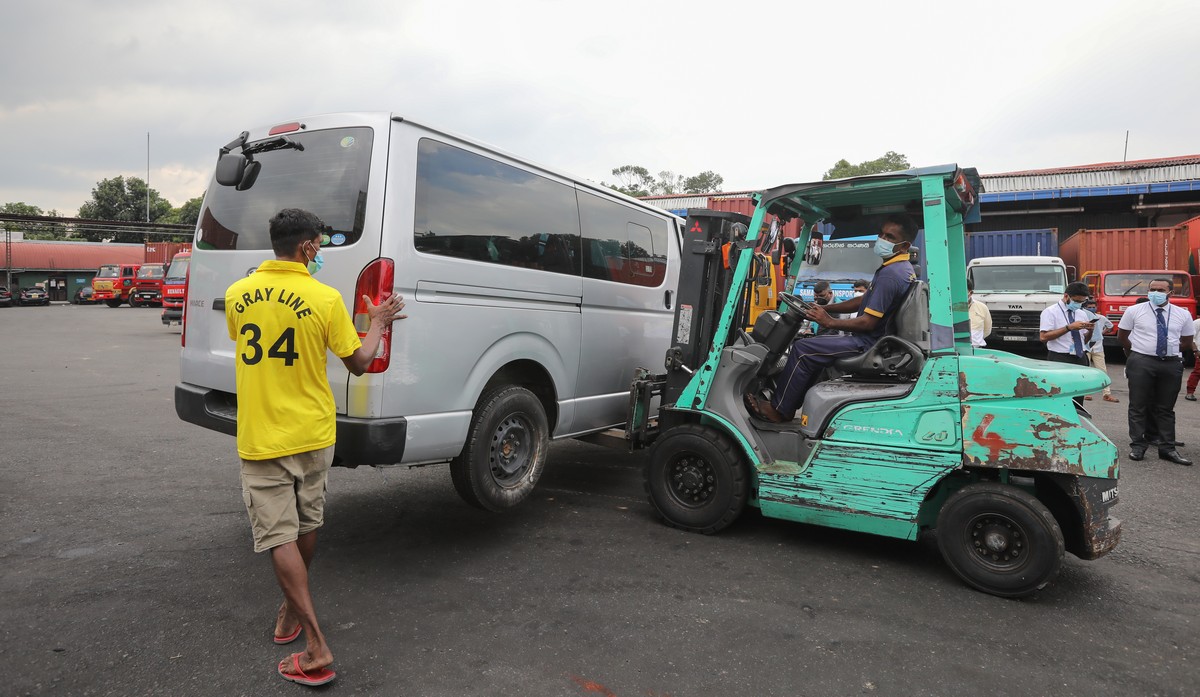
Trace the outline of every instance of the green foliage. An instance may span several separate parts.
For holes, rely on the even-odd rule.
[[[58,240],[65,239],[69,236],[70,231],[67,226],[61,224],[40,222],[5,222],[0,224],[1,230],[21,231],[23,239],[32,240]],[[9,202],[0,206],[0,214],[31,216],[50,216],[57,217],[61,214],[55,210],[45,212],[39,207],[20,202]]]
[[[601,184],[634,197],[642,197],[652,195],[671,195],[683,193],[705,193],[719,191],[723,181],[722,176],[710,170],[688,177],[669,171],[660,171],[655,179],[646,167],[631,165],[625,165],[612,170],[612,174],[619,180],[617,184]]]
[[[136,177],[125,178],[118,176],[110,179],[101,180],[92,191],[92,198],[80,207],[78,217],[87,219],[116,221],[147,221],[147,183]],[[136,232],[112,232],[100,230],[84,230],[79,233],[81,237],[93,241],[100,241],[111,238],[115,242],[142,242],[146,236]],[[149,218],[151,222],[165,222],[174,209],[157,191],[149,189]]]
[[[178,208],[174,208],[168,218],[158,222],[176,224],[180,224],[195,225],[198,221],[203,201],[203,196],[199,196],[189,200]]]
[[[910,169],[911,165],[905,156],[894,151],[889,151],[882,156],[873,160],[865,161],[855,165],[844,159],[840,160],[824,174],[823,180],[836,179]]]

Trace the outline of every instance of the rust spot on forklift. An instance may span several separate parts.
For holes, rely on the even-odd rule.
[[[1061,389],[1057,386],[1051,386],[1049,390],[1044,389],[1036,384],[1026,376],[1022,376],[1017,379],[1014,391],[1015,397],[1038,397],[1056,395],[1060,393]]]
[[[1045,422],[1035,425],[1032,430],[1034,436],[1043,440],[1057,439],[1063,430],[1073,428],[1075,425],[1068,422],[1057,416],[1050,416]]]

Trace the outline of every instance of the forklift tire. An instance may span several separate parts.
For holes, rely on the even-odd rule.
[[[938,517],[937,532],[938,546],[946,562],[961,579],[976,589],[1001,597],[1014,598],[1027,596],[1043,588],[1058,575],[1064,556],[1064,541],[1061,529],[1051,512],[1034,496],[1016,487],[992,482],[968,484],[955,492],[943,506]]]
[[[749,482],[746,464],[733,443],[723,434],[712,428],[689,424],[674,428],[661,435],[652,446],[645,471],[645,488],[652,504],[667,524],[680,529],[707,534],[716,533],[731,524],[743,511],[748,500]]]
[[[474,411],[466,444],[461,454],[450,463],[451,476],[456,492],[469,504],[490,511],[499,512],[515,507],[531,493],[545,466],[549,445],[548,421],[542,404],[532,392],[520,386],[503,386],[484,393]]]

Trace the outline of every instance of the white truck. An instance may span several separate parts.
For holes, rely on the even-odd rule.
[[[1061,258],[1046,256],[1001,256],[976,258],[969,262],[967,272],[974,285],[974,297],[986,305],[992,314],[993,333],[985,339],[989,348],[1006,350],[1019,349],[1023,346],[1034,347],[1038,341],[1041,311],[1062,299],[1068,279],[1067,267]]]

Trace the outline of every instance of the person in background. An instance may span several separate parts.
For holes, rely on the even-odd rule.
[[[1092,367],[1107,373],[1103,339],[1104,335],[1113,325],[1109,319],[1097,313],[1097,304],[1094,298],[1089,297],[1082,308],[1093,320],[1093,334],[1087,345],[1088,355]],[[1107,385],[1103,388],[1102,397],[1104,401],[1117,403],[1121,400],[1111,393],[1111,385]],[[1084,400],[1092,400],[1092,395],[1086,395]]]
[[[1200,381],[1200,351],[1196,351],[1195,345],[1192,350],[1195,355],[1195,360],[1193,369],[1190,374],[1187,381],[1185,397],[1186,401],[1197,401],[1194,393],[1197,385]],[[1195,335],[1200,335],[1200,318],[1196,318],[1194,324]]]
[[[859,297],[863,296],[870,286],[870,282],[866,280],[859,280],[854,282],[852,287],[853,291],[853,297]]]
[[[1179,454],[1176,443],[1174,406],[1181,387],[1182,367],[1181,351],[1192,349],[1195,329],[1194,319],[1186,309],[1168,304],[1168,298],[1174,284],[1168,279],[1154,279],[1149,285],[1148,302],[1136,304],[1126,309],[1118,325],[1118,337],[1127,358],[1126,365],[1129,393],[1128,423],[1131,442],[1129,457],[1136,462],[1142,460],[1149,445],[1153,443],[1158,447],[1159,458],[1182,465],[1191,465],[1192,461]]]
[[[832,289],[828,281],[820,280],[814,286],[814,301],[816,305],[825,306],[833,303],[834,295]],[[820,327],[818,324],[809,320],[811,324],[810,334],[815,335],[839,335],[843,332],[833,329]]]
[[[968,307],[971,331],[971,342],[973,347],[986,347],[985,338],[992,333],[992,319],[990,311],[986,305],[973,297],[973,279],[967,278],[967,285],[969,302]]]

